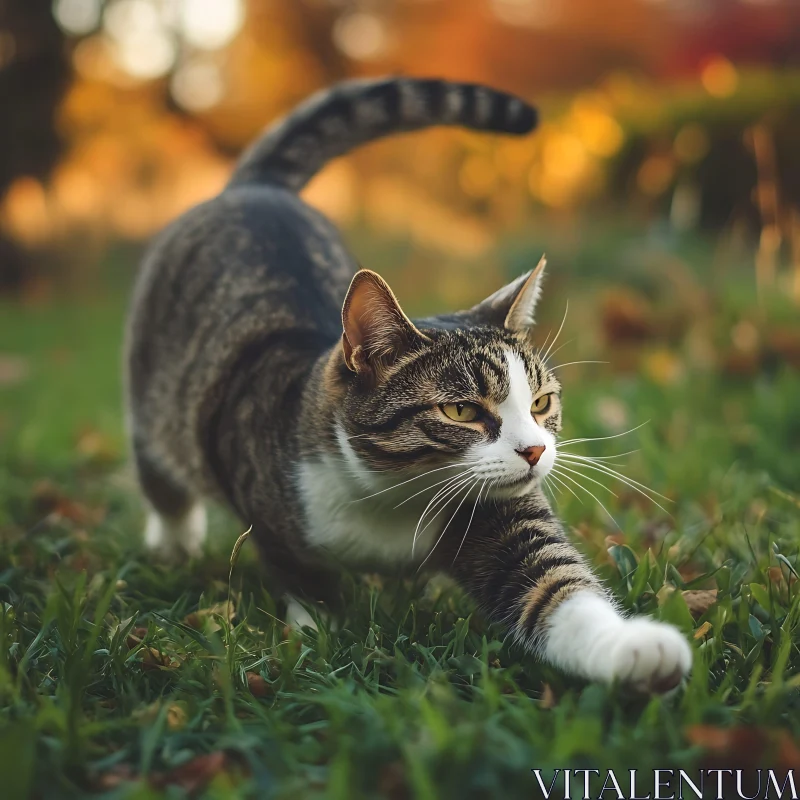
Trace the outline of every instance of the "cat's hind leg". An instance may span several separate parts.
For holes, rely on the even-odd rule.
[[[201,554],[206,535],[206,513],[204,505],[155,463],[140,446],[134,446],[135,458],[140,486],[150,505],[145,528],[144,539],[147,549],[165,558],[174,559],[184,555],[195,557]]]

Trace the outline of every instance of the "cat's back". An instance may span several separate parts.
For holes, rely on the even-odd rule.
[[[232,188],[183,214],[153,242],[143,262],[134,294],[127,333],[128,394],[134,424],[150,427],[149,437],[162,436],[184,449],[202,421],[199,417],[210,392],[217,392],[235,370],[246,368],[241,359],[274,359],[276,382],[290,378],[292,372],[306,367],[340,336],[340,307],[355,266],[333,224],[291,192],[276,187],[244,186]]]
[[[258,329],[299,328],[329,331],[334,340],[338,334],[340,306],[355,267],[334,226],[323,216],[289,191],[273,187],[246,186],[229,189],[211,200],[194,207],[169,226],[152,244],[142,264],[131,311],[131,335],[143,344],[158,339],[167,350],[198,339],[202,332],[250,321]]]

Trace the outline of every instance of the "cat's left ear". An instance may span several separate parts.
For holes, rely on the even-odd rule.
[[[515,332],[525,332],[533,326],[535,309],[541,295],[542,287],[542,280],[547,259],[543,255],[536,268],[514,280],[468,311],[467,315],[485,324],[490,324]]]
[[[404,353],[431,340],[419,331],[403,312],[389,285],[376,273],[362,268],[353,278],[344,303],[342,313],[343,332],[342,345],[344,360],[349,369],[376,382],[380,380],[382,373]]]

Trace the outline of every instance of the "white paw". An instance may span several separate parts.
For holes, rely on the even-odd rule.
[[[623,683],[638,691],[661,693],[674,689],[691,670],[692,662],[691,647],[682,633],[674,626],[644,618],[626,619],[616,633],[609,650],[609,680]]]
[[[196,503],[185,516],[179,519],[167,518],[153,511],[148,514],[144,537],[147,549],[165,559],[174,560],[182,556],[197,557],[201,555],[206,533],[206,508],[200,503]]]

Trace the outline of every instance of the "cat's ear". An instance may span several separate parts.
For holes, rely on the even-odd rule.
[[[533,326],[535,309],[541,295],[543,277],[546,260],[543,255],[536,268],[514,280],[468,311],[467,315],[483,324],[491,324],[515,332],[525,332]]]
[[[388,284],[376,273],[365,269],[359,271],[353,278],[343,305],[342,316],[343,331],[342,344],[344,359],[348,368],[359,374],[370,374],[376,380],[380,378],[381,372],[406,351],[429,341],[405,315]]]

